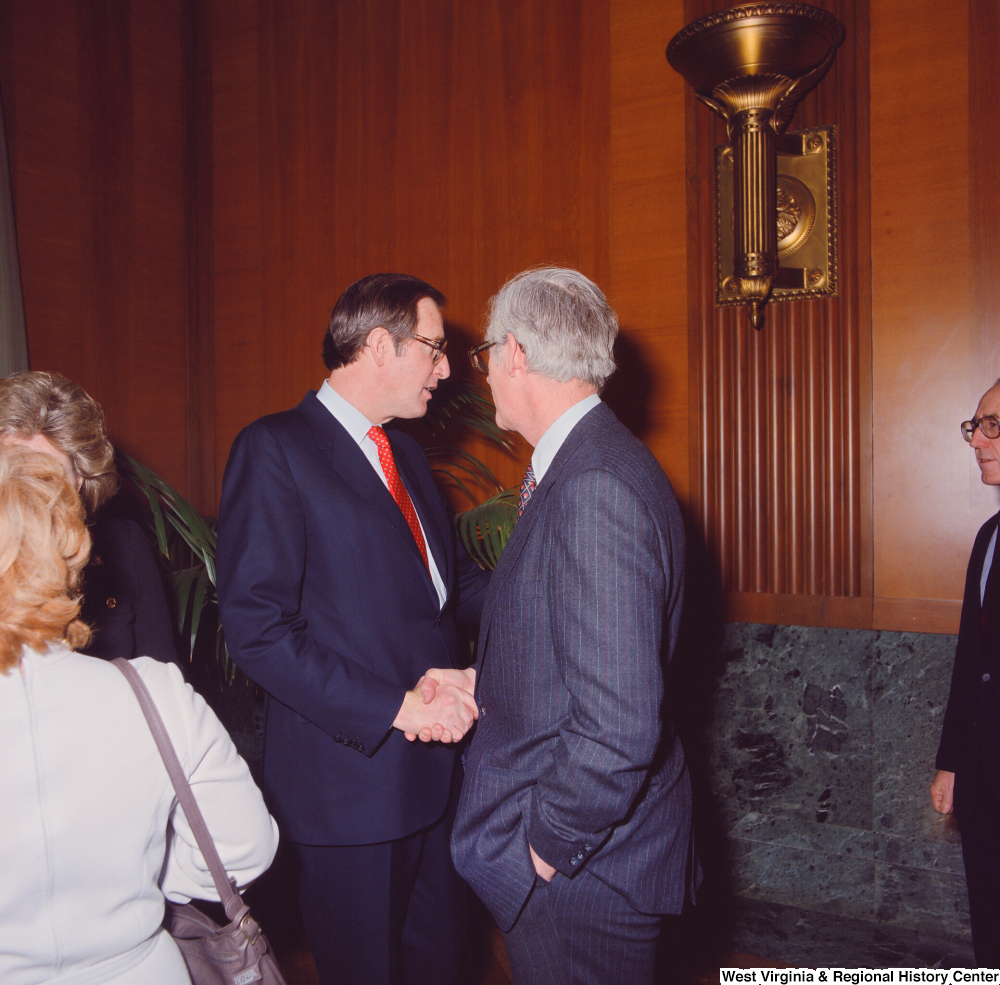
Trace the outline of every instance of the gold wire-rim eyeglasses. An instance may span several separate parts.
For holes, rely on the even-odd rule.
[[[1000,420],[994,415],[984,415],[983,417],[963,422],[960,427],[963,438],[968,442],[972,441],[976,429],[979,428],[985,438],[990,439],[995,439],[1000,436]]]

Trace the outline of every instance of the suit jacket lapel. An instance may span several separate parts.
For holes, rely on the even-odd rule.
[[[328,453],[332,464],[338,475],[366,501],[378,510],[388,524],[398,532],[408,550],[412,550],[425,574],[428,588],[437,602],[437,593],[408,524],[399,507],[363,452],[340,423],[317,399],[312,390],[299,405],[299,410],[303,413],[320,448]],[[416,484],[408,467],[404,482],[427,530],[428,523],[423,519],[428,512],[421,497],[414,497],[413,489]],[[393,447],[398,469],[400,457]],[[439,547],[435,560],[444,552]]]
[[[483,661],[489,634],[489,627],[496,598],[516,566],[520,554],[540,513],[545,499],[561,480],[562,475],[576,450],[599,420],[600,412],[607,409],[602,402],[586,414],[573,429],[563,443],[533,494],[527,508],[517,523],[491,579],[482,616],[477,660],[479,679],[481,679]]]
[[[990,540],[1000,521],[1000,512],[988,521],[981,530],[973,549],[970,565],[971,570],[976,573],[969,588],[973,597],[971,601],[975,604],[975,612],[977,627],[980,621],[982,609],[982,599],[980,586],[983,568]],[[989,653],[983,652],[983,656],[992,663],[1000,660],[1000,632],[995,632],[992,644],[989,648]],[[1000,535],[994,554],[991,567],[1000,564]],[[980,650],[985,651],[986,649],[980,636]],[[963,605],[967,605],[971,602],[967,596]]]
[[[447,551],[444,535],[423,494],[418,477],[405,451],[395,443],[389,435],[398,469],[418,515],[425,535],[427,549],[432,554],[445,586],[451,585],[451,560]]]

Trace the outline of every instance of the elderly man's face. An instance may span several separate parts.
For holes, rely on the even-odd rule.
[[[511,382],[508,370],[510,353],[516,344],[509,333],[504,342],[493,347],[488,352],[488,382],[490,386],[496,410],[496,425],[505,430],[515,430],[511,415],[512,408],[510,387]]]
[[[981,471],[982,482],[991,485],[1000,485],[1000,437],[991,439],[986,437],[980,428],[976,428],[970,443],[975,451],[976,459]],[[980,401],[975,414],[976,419],[991,416],[1000,420],[1000,385],[996,385],[986,392]]]

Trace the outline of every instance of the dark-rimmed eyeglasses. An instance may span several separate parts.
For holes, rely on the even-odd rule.
[[[487,359],[488,353],[491,348],[502,343],[488,341],[479,344],[469,350],[468,355],[473,369],[482,374],[487,375],[489,371]]]
[[[968,442],[972,441],[976,429],[979,428],[986,439],[995,439],[1000,436],[1000,421],[995,415],[984,415],[983,417],[963,422],[960,427],[963,438]]]
[[[447,338],[435,339],[430,339],[414,333],[411,337],[426,345],[434,350],[432,361],[436,366],[446,354],[447,342]]]

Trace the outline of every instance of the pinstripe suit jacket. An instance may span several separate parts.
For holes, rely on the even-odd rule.
[[[676,641],[683,591],[684,544],[682,518],[670,484],[655,458],[601,403],[576,424],[543,477],[505,549],[488,591],[481,624],[477,691],[481,717],[466,757],[466,776],[451,846],[457,869],[482,898],[504,931],[513,925],[536,879],[528,846],[567,877],[586,869],[644,913],[679,912],[687,889],[691,812],[690,784],[680,743],[661,719],[665,665]]]

